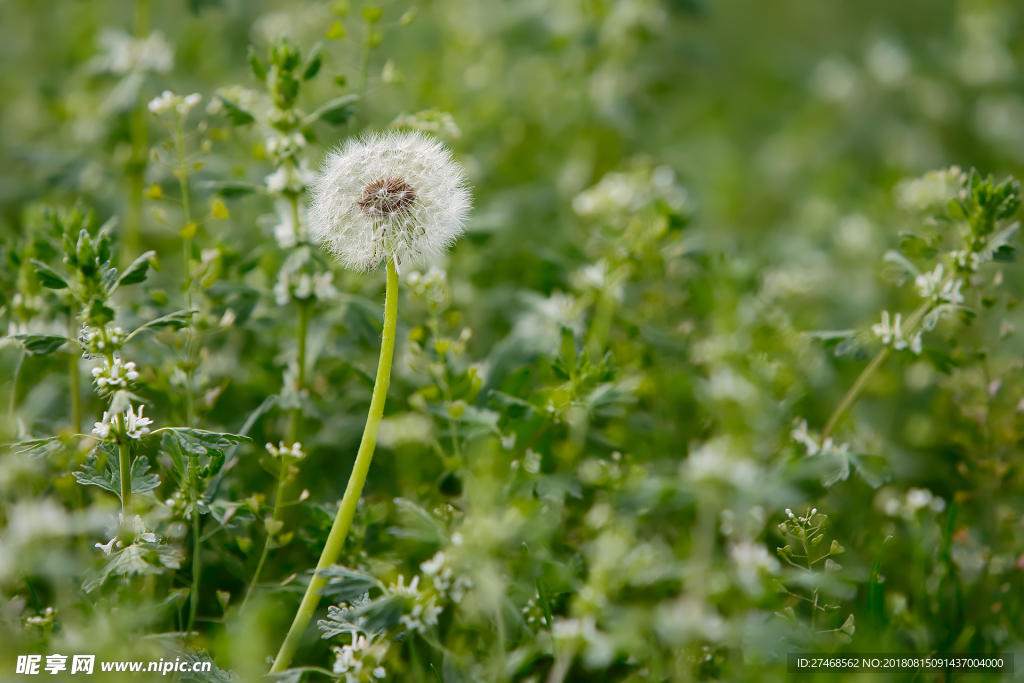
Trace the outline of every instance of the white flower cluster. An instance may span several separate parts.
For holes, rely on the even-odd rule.
[[[406,278],[406,283],[409,288],[409,294],[411,298],[424,300],[433,310],[444,310],[450,302],[451,296],[446,271],[433,266],[424,274],[414,270]]]
[[[960,196],[964,191],[968,177],[957,165],[947,169],[926,173],[923,177],[902,181],[895,188],[897,203],[907,209],[926,211],[944,208],[949,201]]]
[[[674,211],[681,212],[687,204],[687,191],[676,183],[675,173],[669,166],[658,166],[652,171],[640,170],[627,173],[609,172],[594,186],[580,193],[573,199],[573,209],[581,218],[610,220],[616,222],[634,215],[654,202],[661,201]]]
[[[385,668],[379,665],[372,668],[366,666],[364,660],[376,653],[378,660],[382,653],[375,652],[378,648],[368,640],[365,635],[352,631],[352,643],[333,648],[336,657],[333,669],[334,674],[344,675],[345,683],[356,683],[367,680],[381,680],[387,676]],[[364,666],[369,673],[369,677],[364,675]]]
[[[846,455],[849,451],[849,444],[836,444],[831,437],[821,441],[809,434],[806,420],[798,419],[795,424],[794,428],[790,434],[792,439],[805,447],[808,456],[812,456],[821,455],[825,456],[832,455]],[[787,508],[787,514],[791,513]]]
[[[169,90],[165,90],[162,94],[149,102],[148,107],[151,112],[159,116],[168,113],[173,113],[177,116],[184,117],[197,105],[201,102],[202,98],[200,94],[196,93],[186,96],[180,96],[176,95]]]
[[[147,530],[141,516],[135,515],[133,522],[134,535],[137,541],[152,543],[159,542],[156,534]],[[113,552],[115,548],[123,548],[123,542],[119,540],[115,534],[106,544],[96,543],[95,547],[102,549],[105,555],[109,555]],[[119,521],[123,526],[123,515],[119,513]]]
[[[85,357],[96,357],[105,356],[108,351],[117,351],[123,344],[126,338],[123,328],[117,327],[109,327],[104,330],[88,327],[83,327],[79,334],[78,341],[85,349]]]
[[[915,280],[915,284],[921,297],[938,302],[944,302],[955,305],[962,304],[965,299],[960,290],[964,282],[960,278],[943,280],[944,268],[942,264],[938,264],[933,271],[927,272],[917,276]]]
[[[101,395],[119,389],[126,389],[138,379],[139,375],[134,362],[124,362],[122,358],[117,356],[112,366],[108,358],[104,358],[102,365],[91,369],[98,391]]]
[[[132,439],[138,440],[150,433],[149,426],[153,424],[153,420],[143,416],[143,406],[139,405],[139,412],[135,413],[133,407],[129,405],[126,413],[111,416],[109,412],[105,411],[100,422],[96,422],[92,430],[92,434],[102,441],[109,440],[112,435],[122,434]]]
[[[302,448],[302,444],[298,442],[293,443],[289,448],[282,440],[276,448],[272,443],[267,443],[265,447],[267,451],[271,456],[276,458],[281,457],[289,458],[295,460],[302,460],[306,455]]]
[[[173,68],[174,52],[160,31],[154,31],[144,39],[137,39],[122,31],[107,30],[101,33],[98,40],[102,52],[90,62],[90,70],[94,73],[111,73],[117,75],[125,75],[132,71],[164,73],[168,72]]]
[[[293,298],[297,300],[306,300],[313,298],[319,301],[327,301],[335,299],[338,295],[338,291],[334,284],[334,275],[331,271],[310,274],[303,272],[295,272],[282,268],[278,276],[278,280],[273,289],[276,303],[281,306],[287,305]]]
[[[314,183],[317,175],[311,170],[307,159],[302,159],[297,166],[293,163],[286,163],[278,167],[275,172],[265,177],[265,181],[268,192],[275,194],[288,192],[296,194],[302,193],[306,188]]]
[[[307,241],[306,219],[307,211],[305,203],[299,202],[294,213],[290,201],[284,198],[280,198],[275,201],[275,212],[271,214],[265,214],[259,218],[259,223],[263,228],[272,232],[274,239],[280,248],[284,250],[293,248]],[[296,224],[296,212],[298,216],[298,224]]]
[[[907,340],[901,330],[902,318],[901,313],[896,313],[890,325],[890,317],[888,311],[881,311],[881,323],[872,326],[872,332],[881,340],[884,345],[890,345],[896,350],[910,349],[916,356],[922,352],[922,336],[920,330]]]
[[[306,138],[299,131],[290,135],[283,135],[279,136],[273,135],[267,138],[265,145],[267,153],[278,159],[283,159],[296,156],[307,144]]]
[[[473,586],[472,581],[464,575],[454,576],[454,571],[448,563],[448,558],[443,551],[438,551],[431,559],[421,563],[420,568],[424,575],[432,580],[433,586],[442,599],[449,598],[456,604],[460,603],[464,597],[467,590]]]
[[[389,132],[353,139],[329,155],[312,189],[310,233],[347,267],[364,272],[374,269],[389,259],[394,259],[397,267],[406,258],[414,264],[427,264],[441,257],[462,233],[471,205],[465,173],[442,143],[421,132]]]
[[[926,489],[918,488],[910,488],[902,498],[895,492],[889,489],[883,489],[876,500],[876,504],[887,515],[893,517],[898,516],[908,520],[913,519],[919,511],[926,509],[936,512],[942,512],[946,506],[945,500]]]
[[[435,109],[424,110],[411,115],[402,113],[390,124],[390,128],[420,131],[437,135],[446,135],[452,138],[460,138],[462,133],[450,113]]]

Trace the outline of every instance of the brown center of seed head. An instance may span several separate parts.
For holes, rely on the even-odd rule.
[[[408,209],[416,200],[416,191],[405,179],[393,177],[375,181],[366,185],[363,189],[358,203],[363,213],[372,219],[387,219],[392,215]]]

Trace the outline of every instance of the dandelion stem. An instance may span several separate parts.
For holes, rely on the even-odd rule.
[[[316,569],[321,570],[336,562],[342,550],[372,459],[390,380],[392,360],[394,350],[397,319],[398,275],[393,261],[389,261],[387,267],[387,278],[383,336],[376,379],[364,432],[344,496]],[[328,580],[315,574],[311,579],[293,622],[271,669],[271,673],[279,673],[289,666],[303,634],[319,604],[319,591]]]

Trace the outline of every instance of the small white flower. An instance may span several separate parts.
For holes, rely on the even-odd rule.
[[[445,562],[445,555],[442,551],[438,551],[431,559],[421,563],[420,567],[424,574],[428,576],[433,576],[441,570]]]
[[[109,438],[111,429],[109,413],[105,411],[100,422],[96,422],[92,432],[95,435],[101,440],[105,440]]]
[[[179,114],[183,116],[188,114],[191,110],[193,108],[201,102],[202,98],[199,93],[194,93],[183,98],[181,102],[177,104],[176,109]]]
[[[316,298],[320,301],[326,301],[334,299],[338,296],[338,289],[333,285],[334,273],[329,271],[322,273],[317,273],[313,275],[313,292]]]
[[[175,96],[171,91],[165,90],[162,94],[149,102],[148,107],[151,112],[158,115],[171,111],[174,105]]]
[[[386,671],[384,667],[380,666],[374,668],[372,672],[373,676],[378,679],[382,679],[386,677]]]
[[[302,444],[299,442],[295,442],[289,448],[282,440],[277,447],[270,443],[265,444],[265,448],[272,457],[287,457],[296,460],[302,459],[306,455],[302,449]]]
[[[118,544],[116,537],[109,540],[106,544],[96,543],[94,546],[103,550],[105,555],[110,555],[112,552],[115,545]]]
[[[426,264],[442,256],[461,234],[471,206],[465,173],[442,143],[420,132],[389,132],[353,139],[329,155],[314,185],[310,218],[310,233],[347,267],[360,271],[371,271],[390,257],[400,263],[404,257],[415,264]]]
[[[148,427],[153,424],[153,420],[143,417],[143,409],[145,407],[140,405],[137,416],[130,405],[124,417],[126,421],[126,434],[133,439],[140,439],[151,432]]]

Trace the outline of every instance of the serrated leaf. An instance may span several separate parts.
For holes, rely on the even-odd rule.
[[[172,546],[143,542],[130,545],[122,550],[112,553],[98,570],[89,572],[82,586],[84,591],[88,593],[97,588],[110,576],[161,574],[168,569],[179,569],[184,557]]]
[[[46,264],[33,258],[31,262],[35,267],[35,272],[44,287],[57,290],[67,288],[68,284],[64,278]]]
[[[397,497],[394,501],[400,518],[403,523],[403,527],[388,527],[388,532],[395,537],[430,543],[439,543],[444,539],[445,533],[440,523],[427,511],[411,501]]]
[[[13,336],[12,338],[22,343],[26,351],[34,355],[46,355],[55,352],[67,342],[78,343],[67,337],[61,335],[45,334],[23,334]]]
[[[328,579],[327,584],[320,590],[319,594],[330,598],[335,602],[343,602],[350,603],[374,589],[384,590],[384,585],[377,579],[370,574],[336,564],[317,571],[316,574],[320,577]]]
[[[212,432],[198,429],[186,428],[162,428],[153,432],[154,435],[160,432],[162,441],[168,438],[174,439],[183,454],[194,455],[208,455],[211,451],[220,452],[231,445],[253,441],[249,437],[235,434]]]
[[[98,468],[99,458],[95,453],[90,455],[82,466],[82,471],[73,473],[79,484],[96,486],[115,494],[120,499],[120,489],[121,481],[119,460],[117,451],[108,444],[103,444],[96,449],[104,453],[106,461],[106,466],[101,472]],[[131,466],[131,486],[133,494],[149,492],[159,487],[160,481],[158,474],[149,474],[150,466],[147,456],[137,456]]]

